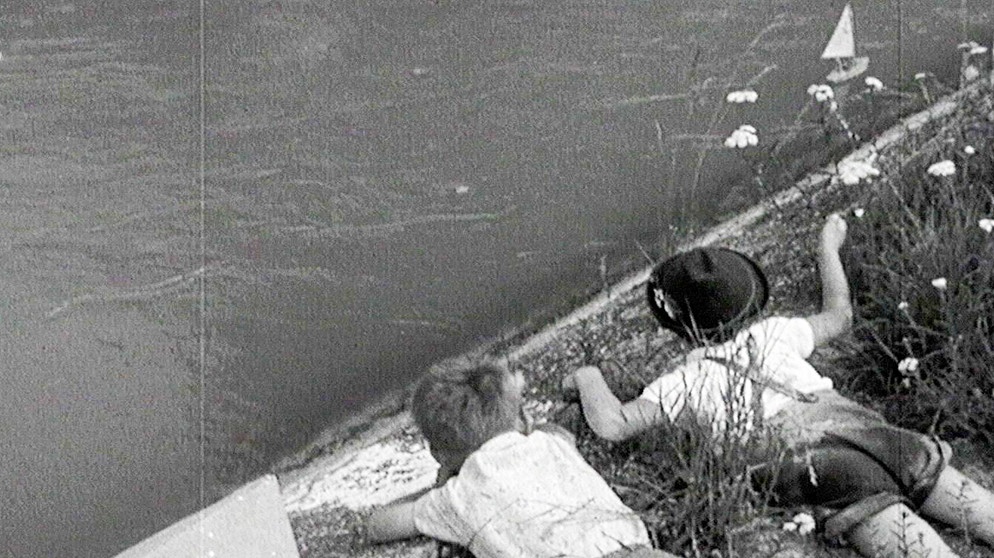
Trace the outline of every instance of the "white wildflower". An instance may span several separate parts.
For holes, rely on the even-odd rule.
[[[909,307],[909,303],[905,301],[901,301],[897,306],[898,310],[904,311],[908,309]]]
[[[939,177],[944,176],[949,176],[955,173],[956,170],[954,162],[950,160],[944,160],[930,165],[927,170],[928,174]]]
[[[975,66],[971,64],[964,68],[963,73],[963,77],[967,82],[972,81],[978,78],[980,74],[979,69]]]
[[[947,279],[943,277],[939,277],[931,281],[932,286],[941,291],[945,290],[947,287]]]
[[[758,144],[758,138],[755,127],[749,125],[742,125],[728,136],[724,142],[724,146],[731,148],[744,148],[748,146],[754,146]]]
[[[966,145],[963,149],[964,153],[967,155],[973,155],[976,153],[976,149],[972,146],[970,145]]]
[[[758,92],[751,90],[740,90],[729,92],[726,97],[726,102],[737,104],[746,103],[755,103],[758,98]]]
[[[987,47],[984,46],[974,41],[967,41],[969,42],[964,42],[957,45],[957,48],[961,50],[967,51],[968,54],[972,55],[979,54],[983,54],[987,52]]]
[[[877,168],[872,165],[872,159],[865,161],[844,160],[837,165],[838,178],[846,185],[855,185],[864,179],[868,179],[872,177],[879,176],[880,172]]]
[[[797,525],[797,532],[801,535],[807,535],[815,529],[815,520],[810,514],[804,513],[798,513],[792,518],[792,522]]]
[[[869,76],[865,78],[864,82],[871,90],[875,91],[879,91],[883,89],[884,85],[881,80],[873,76]]]
[[[834,98],[834,91],[829,85],[821,84],[811,84],[807,90],[808,94],[814,97],[817,102],[824,102]]]
[[[920,72],[915,74],[914,79],[917,80],[923,80],[927,78],[929,74],[925,72]]]
[[[853,211],[853,215],[857,218],[862,218],[865,212],[866,211],[862,208],[855,208]]]
[[[783,532],[784,531],[791,532],[797,531],[798,527],[797,523],[791,522],[785,522],[782,527]]]
[[[919,363],[918,359],[912,357],[908,357],[899,362],[898,367],[898,371],[906,375],[913,373],[918,370]]]
[[[994,229],[994,219],[990,218],[983,218],[978,221],[978,226],[986,232],[991,233]]]

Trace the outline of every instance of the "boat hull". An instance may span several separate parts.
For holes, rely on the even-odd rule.
[[[869,57],[854,57],[842,67],[834,70],[825,77],[830,82],[835,83],[839,83],[847,81],[862,74],[867,70],[869,62]]]

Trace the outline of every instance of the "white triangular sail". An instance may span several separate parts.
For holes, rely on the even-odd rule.
[[[854,24],[852,6],[848,2],[845,7],[838,23],[821,56],[822,59],[850,58],[855,56]]]

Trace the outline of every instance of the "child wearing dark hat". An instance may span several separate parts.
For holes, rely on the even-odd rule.
[[[495,362],[434,367],[420,382],[412,398],[412,415],[428,443],[432,456],[441,464],[441,484],[413,500],[396,503],[374,510],[366,523],[368,538],[376,543],[425,535],[466,548],[477,558],[503,557],[552,558],[557,557],[676,558],[651,546],[646,527],[638,515],[624,504],[600,475],[583,459],[576,448],[572,434],[557,425],[545,424],[530,429],[522,411],[524,379],[520,371],[513,373]]]
[[[821,311],[809,316],[756,318],[768,300],[768,284],[760,266],[743,254],[723,248],[697,248],[671,257],[654,268],[647,285],[648,305],[659,323],[695,346],[675,370],[656,379],[634,400],[622,403],[612,392],[598,367],[584,366],[563,379],[564,390],[577,390],[586,420],[596,435],[609,440],[622,440],[666,422],[676,423],[687,417],[705,421],[715,428],[746,436],[761,425],[773,429],[795,455],[770,479],[756,479],[772,483],[779,504],[786,506],[813,506],[819,512],[822,532],[833,538],[845,538],[864,556],[904,557],[909,547],[921,544],[921,555],[956,556],[921,515],[965,528],[974,537],[994,545],[994,495],[949,465],[950,447],[938,439],[889,425],[882,416],[843,397],[834,390],[832,380],[819,374],[806,360],[816,348],[851,328],[852,312],[848,282],[838,253],[846,237],[846,223],[838,214],[829,215],[821,231],[818,259],[822,289]]]

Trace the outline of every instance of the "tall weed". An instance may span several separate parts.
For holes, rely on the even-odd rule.
[[[927,145],[905,165],[884,170],[884,176],[865,203],[863,216],[851,230],[849,244],[856,251],[849,271],[856,305],[855,356],[848,361],[850,371],[845,380],[851,389],[864,392],[878,401],[889,420],[907,427],[949,436],[976,436],[990,438],[994,427],[994,254],[994,234],[985,229],[985,219],[994,218],[994,143],[987,115],[992,111],[989,91],[970,101],[971,110],[962,112],[929,149]],[[932,165],[943,160],[952,162],[956,171],[943,177]]]
[[[759,410],[749,388],[746,370],[733,370],[719,405],[718,419],[693,419],[689,407],[675,423],[665,423],[623,443],[607,445],[596,440],[580,419],[570,425],[579,435],[582,451],[632,508],[640,512],[659,547],[684,556],[711,556],[715,550],[725,556],[734,556],[738,534],[752,521],[767,512],[771,494],[753,481],[754,473],[762,467],[765,478],[773,480],[785,455],[783,444],[773,434],[759,427],[755,413]],[[622,399],[636,398],[641,390],[637,377],[645,373],[631,373],[616,364],[600,363],[607,381]]]

